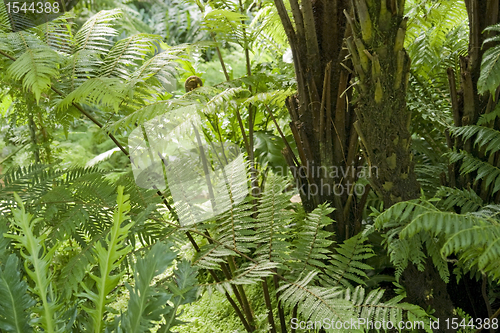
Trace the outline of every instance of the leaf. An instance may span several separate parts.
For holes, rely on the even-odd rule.
[[[163,316],[168,314],[173,310],[167,302],[171,300],[172,294],[168,293],[152,283],[154,278],[164,272],[172,263],[178,253],[170,249],[170,245],[158,242],[148,252],[144,258],[137,259],[134,272],[134,279],[135,283],[134,288],[127,284],[126,285],[130,293],[130,297],[127,309],[122,318],[122,326],[125,332],[130,333],[149,332],[155,325],[155,323],[161,320]]]
[[[35,300],[27,293],[28,285],[22,278],[19,268],[19,260],[15,254],[11,254],[8,258],[4,266],[0,271],[0,329],[4,332],[29,333],[33,331],[30,325],[30,314],[28,310],[36,304]]]
[[[488,48],[484,54],[481,64],[480,75],[477,85],[478,91],[481,94],[486,93],[484,92],[489,91],[494,99],[495,91],[500,84],[500,45],[496,45],[496,46]],[[500,24],[498,24],[487,28],[486,30],[491,31],[500,31]],[[488,38],[483,45],[489,42],[498,41],[498,36],[492,38]]]
[[[99,270],[99,276],[90,272],[89,275],[96,283],[96,291],[91,290],[87,283],[83,282],[81,284],[85,291],[79,296],[86,298],[93,304],[93,308],[83,307],[88,313],[92,319],[92,328],[96,333],[103,332],[105,328],[105,321],[106,305],[110,303],[113,298],[108,296],[118,284],[125,271],[121,270],[114,272],[119,266],[131,249],[131,246],[126,244],[126,239],[129,231],[134,223],[128,223],[122,226],[122,223],[127,219],[127,215],[130,209],[129,196],[122,193],[124,188],[120,185],[118,188],[117,207],[114,212],[112,228],[105,238],[105,246],[98,242],[95,247],[95,255],[97,259]]]
[[[282,176],[286,176],[288,173],[288,166],[282,152],[285,146],[283,139],[279,137],[268,132],[256,131],[254,134],[254,144],[255,154],[259,163],[264,166],[265,165],[269,166],[272,170],[276,172]]]
[[[59,57],[57,53],[46,45],[37,40],[34,36],[24,32],[18,32],[12,38],[12,43],[15,43],[17,48],[21,48],[22,53],[7,69],[7,73],[9,77],[15,80],[21,80],[25,89],[30,90],[34,93],[36,101],[39,102],[42,93],[48,89],[51,85],[51,78],[56,77],[58,73],[58,69]]]

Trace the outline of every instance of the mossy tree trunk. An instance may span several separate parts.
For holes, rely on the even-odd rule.
[[[355,15],[346,14],[352,30],[352,34],[347,41],[357,79],[356,89],[358,96],[356,111],[358,119],[354,125],[360,137],[363,149],[370,164],[378,169],[378,173],[371,178],[372,187],[383,200],[384,206],[388,207],[400,201],[419,198],[420,188],[414,169],[413,156],[410,149],[411,141],[410,123],[412,115],[406,105],[406,93],[410,68],[410,59],[404,47],[404,40],[406,32],[406,20],[404,16],[405,0],[354,0]],[[422,273],[411,264],[404,272],[401,283],[405,286],[408,302],[418,305],[425,309],[430,307],[436,310],[434,314],[443,323],[445,319],[453,317],[453,305],[447,291],[446,284],[440,277],[432,262],[428,260]],[[449,331],[441,325],[440,332]]]
[[[410,60],[403,46],[406,30],[406,21],[403,17],[404,0],[391,1],[355,0],[356,17],[349,17],[353,33],[346,41],[352,57],[357,78],[356,88],[359,95],[356,111],[358,120],[355,124],[368,160],[379,172],[371,179],[374,189],[384,201],[384,206],[388,207],[399,201],[413,199],[419,197],[419,187],[414,170],[414,164],[410,150],[411,138],[410,128],[411,115],[406,105],[406,94],[410,64]]]

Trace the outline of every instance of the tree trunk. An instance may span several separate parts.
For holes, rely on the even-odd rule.
[[[493,100],[493,96],[488,92],[483,95],[478,95],[477,84],[480,74],[480,66],[484,52],[495,45],[483,44],[485,39],[491,37],[491,33],[483,33],[485,28],[500,22],[500,0],[465,0],[469,21],[469,40],[468,55],[460,58],[460,72],[457,79],[461,82],[458,86],[456,74],[451,66],[447,71],[451,97],[454,125],[458,127],[476,124],[479,117],[492,111],[497,103]],[[500,192],[493,194],[494,183],[487,187],[482,180],[474,181],[477,171],[464,175],[460,175],[460,161],[450,165],[447,179],[443,185],[465,189],[472,188],[481,198],[486,203],[500,203]],[[457,302],[468,296],[470,305],[464,309],[477,318],[486,318],[492,315],[488,310],[489,305],[487,300],[478,300],[478,291],[482,290],[482,282],[464,276],[459,284],[451,279],[448,289],[454,291],[460,288],[467,291],[466,296],[462,297],[451,291],[453,301]],[[465,141],[458,138],[452,140],[448,135],[447,140],[450,149],[464,150],[481,159],[485,157],[484,151],[474,146],[475,136]],[[489,162],[500,168],[500,154],[498,151]],[[500,120],[492,121],[488,126],[500,131]],[[498,99],[499,88],[496,93]],[[461,90],[456,90],[459,85]],[[469,291],[474,289],[476,293]]]
[[[372,166],[377,168],[378,173],[370,179],[374,189],[382,199],[386,208],[400,201],[419,198],[420,189],[414,169],[413,155],[410,150],[411,140],[410,126],[411,114],[406,105],[406,93],[410,68],[410,59],[403,46],[406,32],[406,21],[403,17],[405,0],[376,1],[372,0],[355,0],[355,18],[346,13],[352,30],[352,36],[347,39],[347,43],[356,74],[357,80],[356,89],[359,95],[356,110],[358,120],[355,124],[367,159]],[[431,260],[427,260],[424,273],[419,271],[411,264],[403,273],[402,283],[407,291],[407,301],[420,306],[425,309],[429,307],[436,309],[434,315],[443,323],[445,319],[453,317],[453,305],[446,288],[446,284],[440,277]],[[442,325],[438,331],[444,332],[448,331]]]
[[[290,124],[298,150],[298,158],[289,150],[284,151],[285,156],[297,182],[304,207],[308,211],[312,211],[319,203],[330,202],[335,209],[332,218],[337,222],[330,227],[336,232],[338,242],[354,235],[361,230],[362,214],[369,188],[355,187],[359,172],[359,167],[363,165],[363,160],[359,157],[358,137],[353,125],[357,115],[349,107],[346,92],[351,75],[341,64],[347,55],[346,50],[342,48],[344,37],[350,34],[343,11],[349,8],[350,0],[304,0],[299,4],[298,0],[291,0],[290,4],[294,22],[293,26],[282,0],[275,0],[275,4],[286,32],[292,51],[297,81],[298,93],[286,101],[292,120]]]
[[[500,22],[500,0],[465,0],[469,21],[469,41],[468,56],[461,57],[459,78],[461,90],[457,91],[456,76],[452,67],[448,68],[448,76],[453,113],[454,125],[458,127],[476,124],[480,115],[490,113],[495,107],[496,103],[489,92],[479,96],[477,89],[477,84],[480,74],[480,68],[482,57],[485,51],[494,45],[483,44],[486,38],[490,37],[491,32],[483,33],[485,28]],[[480,181],[474,182],[476,172],[470,173],[465,176],[459,175],[460,163],[458,162],[451,165],[449,169],[449,175],[446,185],[462,188],[471,188],[486,202],[500,202],[500,194],[492,195],[493,183],[488,188]],[[484,153],[472,144],[476,137],[473,137],[465,142],[459,139],[454,140],[448,139],[449,147],[466,151],[480,158],[484,158]],[[493,121],[489,126],[496,129],[500,129],[500,120]],[[494,159],[495,166],[500,166],[500,153],[497,152]]]

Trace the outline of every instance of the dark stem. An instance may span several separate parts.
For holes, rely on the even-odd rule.
[[[280,322],[281,332],[282,333],[287,333],[285,315],[281,302],[279,299],[281,293],[277,291],[279,287],[278,280],[278,279],[274,274],[273,279],[273,280],[275,291],[278,307],[278,313]]]
[[[271,327],[270,330],[271,333],[276,333],[276,328],[274,320],[273,311],[268,289],[267,278],[263,278],[262,283],[262,285],[264,293],[264,297],[266,306],[268,313],[268,320]]]

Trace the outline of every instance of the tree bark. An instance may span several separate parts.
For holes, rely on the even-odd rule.
[[[360,137],[364,151],[371,166],[376,167],[378,171],[371,179],[372,186],[381,198],[386,208],[398,202],[418,198],[420,194],[420,187],[415,174],[413,156],[410,149],[411,141],[410,123],[412,115],[406,106],[406,94],[411,61],[403,46],[406,32],[406,20],[403,16],[405,0],[354,0],[355,16],[345,13],[351,26],[352,36],[347,39],[347,43],[355,69],[357,80],[356,89],[358,93],[356,112],[358,121],[354,124]],[[401,281],[407,292],[407,301],[420,306],[425,309],[430,307],[436,310],[434,314],[443,323],[445,319],[453,317],[453,305],[446,288],[446,284],[440,277],[431,260],[427,260],[423,272],[418,271],[414,265],[409,265],[403,273]],[[450,332],[441,324],[440,332]]]
[[[359,188],[356,195],[354,185],[358,179],[360,166],[364,163],[359,154],[358,137],[353,125],[356,117],[347,100],[350,95],[347,91],[351,75],[343,66],[347,53],[343,45],[345,36],[351,34],[342,11],[350,8],[350,0],[331,1],[326,0],[290,0],[293,24],[282,0],[275,0],[275,4],[286,32],[292,51],[297,81],[298,91],[296,95],[289,98],[286,103],[292,120],[290,126],[299,151],[297,159],[290,150],[283,151],[297,183],[304,208],[311,212],[319,203],[330,202],[335,209],[331,217],[337,222],[331,226],[331,230],[335,231],[338,243],[361,231],[362,213],[368,192],[368,188]]]

